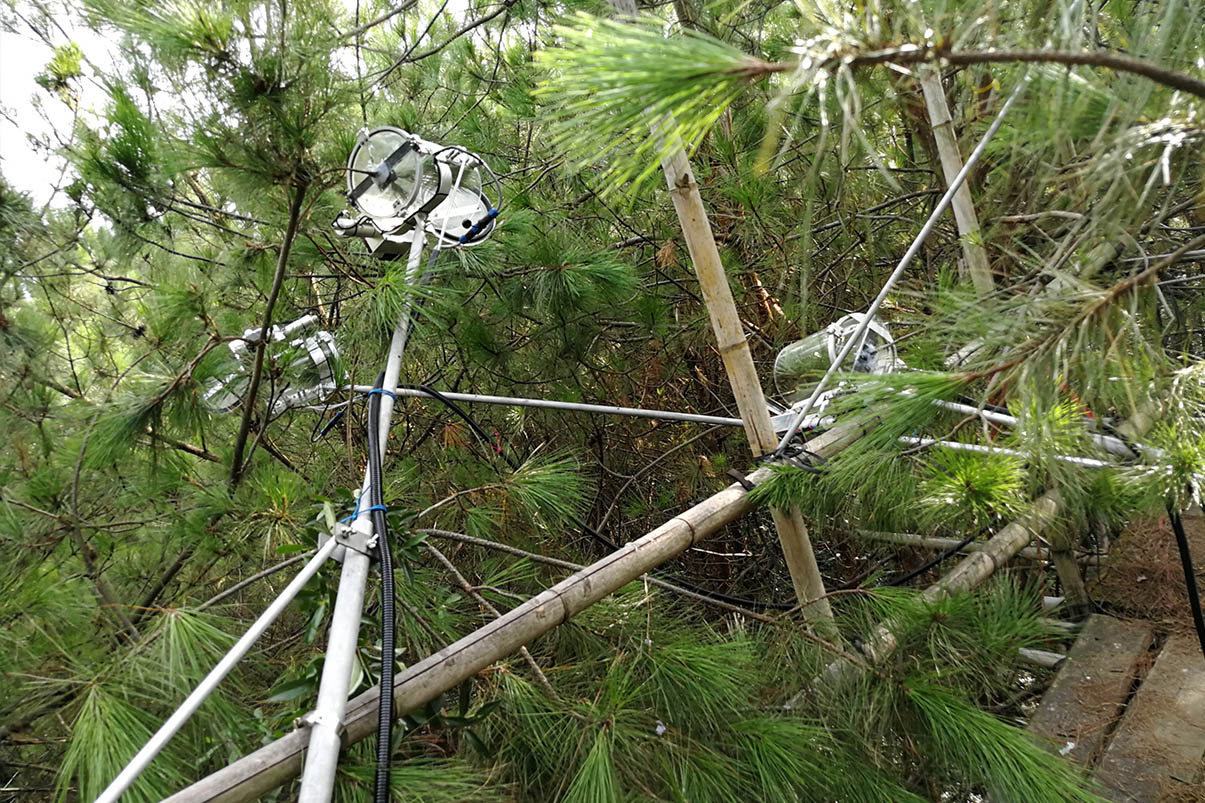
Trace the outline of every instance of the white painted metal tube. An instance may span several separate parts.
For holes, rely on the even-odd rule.
[[[956,450],[969,451],[988,454],[1001,454],[1029,459],[1030,455],[1018,450],[974,444],[939,440],[930,438],[910,437],[905,436],[898,439],[901,444],[922,447],[939,446]],[[1093,468],[1101,468],[1115,465],[1099,459],[1063,455],[1057,455],[1056,459],[1062,461]]]
[[[619,415],[643,418],[727,426],[743,426],[741,418],[725,417],[595,404],[566,402],[549,400],[462,393],[439,390],[439,394],[453,401],[560,410],[578,412]],[[435,398],[426,392],[411,388],[395,388],[395,395],[416,398]],[[353,385],[353,391],[366,392],[373,388],[366,385]]]
[[[1135,457],[1134,448],[1155,457],[1163,456],[1163,451],[1139,444],[1134,444],[1133,449],[1124,441],[1116,437],[1097,433],[1090,433],[1089,437],[1095,443],[1112,454],[1128,459]],[[1008,426],[1015,426],[1019,423],[1016,417],[1006,414],[988,410],[965,404],[940,400],[933,402],[938,406],[951,411],[963,413],[969,415],[975,415],[992,422]]]
[[[159,753],[258,639],[279,616],[339,544],[333,537],[317,552],[228,652],[157,731],[97,798],[95,803],[115,803]]]
[[[331,621],[315,710],[307,718],[310,730],[307,754],[299,795],[299,803],[327,803],[332,797],[341,743],[342,720],[346,709],[371,559],[361,552],[348,548],[345,552],[343,566]],[[382,385],[388,393],[383,394],[378,423],[382,459],[386,448],[394,400],[389,394],[396,391],[411,323],[411,304],[405,303],[393,332]],[[416,284],[422,270],[421,261],[425,237],[422,231],[424,219],[420,216],[417,221],[406,268],[406,283]],[[368,504],[361,504],[351,527],[359,533],[371,535],[373,530]],[[361,497],[370,484],[368,466],[360,492]]]
[[[899,263],[867,310],[863,320],[847,340],[829,368],[818,383],[806,403],[799,409],[779,444],[778,451],[786,448],[803,420],[811,411],[817,399],[825,388],[828,381],[844,362],[852,349],[856,346],[860,348],[863,337],[878,309],[908,266],[940,218],[998,130],[1008,112],[1029,80],[1026,76],[1005,102],[994,120],[955,178],[950,182],[947,190]]]
[[[351,675],[358,644],[359,622],[362,616],[366,584],[371,561],[367,555],[349,548],[345,554],[334,610],[332,614],[316,709],[304,718],[310,729],[306,760],[298,799],[300,803],[325,803],[331,799],[341,744],[342,719],[347,705]]]

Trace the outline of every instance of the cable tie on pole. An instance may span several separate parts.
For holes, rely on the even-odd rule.
[[[741,486],[747,492],[754,490],[756,486],[746,478],[746,476],[734,468],[730,468],[725,474]]]
[[[381,394],[386,395],[396,401],[397,397],[395,393],[389,390],[382,388],[375,388],[368,391],[368,395],[377,394]]]
[[[374,505],[368,508],[366,512],[381,511],[387,511],[387,507],[383,505]]]

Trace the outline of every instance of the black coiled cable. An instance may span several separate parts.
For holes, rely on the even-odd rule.
[[[392,746],[395,622],[394,576],[383,496],[380,430],[382,385],[384,378],[383,372],[378,377],[373,391],[370,395],[368,428],[369,510],[377,542],[381,583],[381,664],[378,718],[376,771],[374,789],[374,803],[385,803],[389,800],[390,772]]]
[[[1169,500],[1167,507],[1167,512],[1176,540],[1180,555],[1191,612],[1202,653],[1205,654],[1205,616],[1202,612],[1202,607],[1190,550],[1190,546],[1179,513]]]

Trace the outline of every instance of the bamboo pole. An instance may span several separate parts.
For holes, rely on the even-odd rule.
[[[934,536],[924,536],[916,534],[857,530],[856,535],[867,540],[938,551],[950,549],[960,544],[962,539]],[[1050,550],[1029,545],[1018,552],[1017,557],[1037,561],[1046,562],[1051,559]],[[984,543],[973,541],[960,547],[959,553],[969,553],[984,550]],[[1090,552],[1075,556],[1078,563],[1094,559]]]
[[[929,603],[934,603],[982,584],[1024,548],[1062,513],[1063,501],[1057,490],[1051,490],[1035,501],[1028,512],[1007,526],[982,545],[982,549],[967,556],[952,570],[922,592],[922,599]],[[863,644],[863,653],[872,660],[877,661],[889,656],[899,644],[893,630],[899,627],[899,622],[889,621],[879,625]],[[1157,417],[1157,405],[1149,403],[1139,409],[1117,429],[1128,437],[1139,438],[1153,425]],[[834,686],[858,668],[854,664],[840,658],[829,665],[818,678],[822,683]],[[810,689],[803,689],[786,703],[786,709],[798,705]]]
[[[395,717],[413,711],[524,646],[606,596],[706,538],[751,509],[747,490],[735,483],[650,532],[555,585],[488,624],[401,672],[395,680]],[[205,800],[232,803],[253,800],[299,774],[308,740],[308,730],[303,726],[165,799],[170,803],[200,803]],[[343,745],[355,744],[375,731],[379,698],[376,686],[349,701],[343,721]],[[809,449],[823,458],[831,457],[849,446],[878,423],[874,415],[836,427],[809,441]],[[770,476],[770,468],[761,468],[745,478],[753,486]]]
[[[953,123],[938,70],[926,66],[920,72],[920,81],[946,183],[950,184],[962,169],[963,163],[953,129]],[[992,292],[994,285],[986,252],[980,240],[980,227],[971,196],[969,183],[963,183],[956,192],[951,203],[959,233],[960,241],[968,273],[976,292],[982,295]]]
[[[669,190],[704,298],[717,343],[753,455],[757,457],[775,452],[778,443],[748,344],[693,173],[684,150],[678,147],[662,164]],[[805,524],[797,509],[781,510],[772,508],[771,512],[798,600],[809,619],[832,622],[833,617]]]
[[[753,456],[760,457],[774,452],[778,444],[760,383],[694,175],[681,143],[661,162],[667,183],[716,338],[718,347]],[[797,508],[785,511],[772,508],[771,512],[797,599],[809,620],[832,623],[833,617],[805,524]],[[607,0],[620,19],[634,20],[639,12],[635,0]],[[665,137],[665,124],[653,122],[650,127],[654,136]]]

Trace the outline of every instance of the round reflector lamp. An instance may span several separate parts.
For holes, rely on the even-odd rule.
[[[791,391],[802,385],[817,382],[829,368],[850,336],[854,333],[865,318],[864,313],[850,313],[821,331],[788,345],[779,352],[774,365],[774,379],[781,392],[788,387]],[[872,318],[862,338],[862,343],[850,352],[842,369],[848,372],[878,374],[892,373],[904,365],[898,360],[894,340],[886,326],[876,318]]]
[[[333,226],[342,237],[365,237],[371,254],[383,259],[396,258],[405,252],[405,236],[419,226],[425,234],[435,237],[439,248],[473,246],[487,239],[495,227],[499,201],[491,201],[491,195],[498,195],[499,181],[482,158],[459,146],[442,146],[390,125],[361,130],[347,163],[347,200],[361,216],[357,219],[337,218]]]
[[[390,232],[404,228],[419,214],[429,212],[442,202],[451,188],[450,165],[444,160],[434,159],[430,144],[399,128],[385,126],[362,130],[348,160],[347,171],[348,200],[359,211],[370,218],[382,232]]]
[[[321,329],[310,336],[290,339],[293,334],[313,327],[318,321],[317,316],[309,315],[290,323],[271,327],[268,333],[267,356],[273,366],[275,386],[282,388],[272,404],[272,414],[278,414],[287,409],[321,401],[336,391],[342,378],[338,351],[333,335]],[[215,375],[205,382],[201,400],[214,413],[228,412],[241,405],[250,380],[251,366],[254,361],[254,347],[260,337],[261,329],[253,326],[228,344],[229,351]]]

